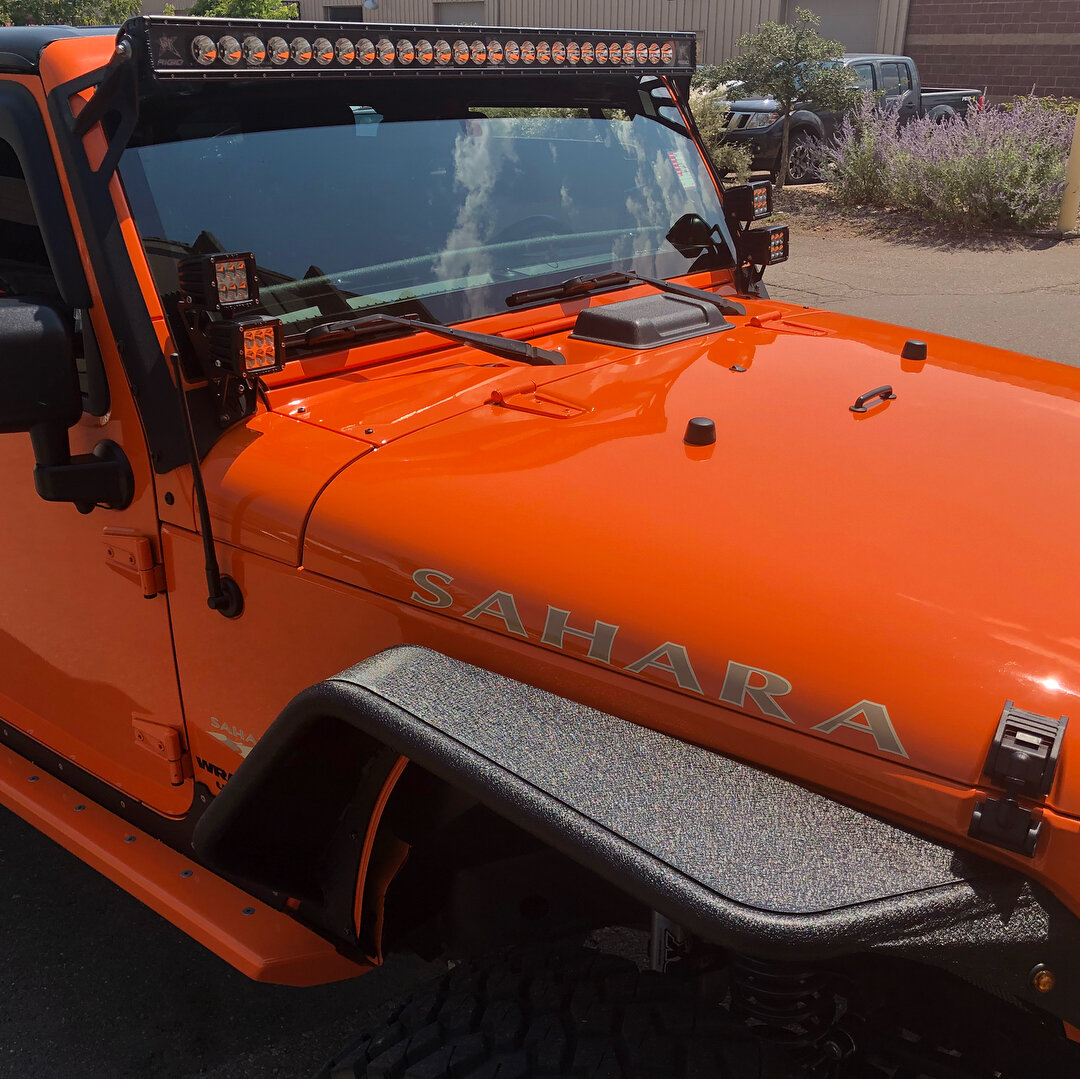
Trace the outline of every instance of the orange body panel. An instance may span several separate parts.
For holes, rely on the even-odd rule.
[[[152,472],[137,411],[93,275],[86,267],[94,303],[89,313],[110,386],[111,410],[103,419],[86,416],[70,432],[72,454],[89,453],[100,440],[110,439],[124,447],[134,474],[136,496],[127,510],[81,516],[69,505],[43,502],[35,493],[33,479],[34,456],[27,435],[5,435],[0,443],[0,487],[5,491],[5,524],[0,539],[5,585],[0,593],[0,716],[63,756],[144,803],[172,816],[184,813],[192,802],[192,782],[172,785],[164,768],[146,767],[146,755],[132,734],[133,715],[182,730],[183,720],[166,597],[146,600],[141,586],[110,565],[104,541],[106,528],[144,536],[157,554],[158,521]],[[80,47],[66,77],[85,71],[110,50],[106,39],[72,40]],[[41,79],[21,79],[34,92],[45,115]],[[76,238],[83,241],[71,206]],[[71,195],[59,169],[69,204]]]
[[[406,601],[418,590],[412,573],[429,567],[450,578],[448,614],[465,615],[500,590],[513,595],[513,605],[472,615],[479,624],[513,634],[516,614],[530,639],[541,638],[548,606],[572,611],[571,625],[591,630],[596,620],[619,626],[611,664],[626,669],[668,641],[686,648],[690,670],[680,679],[666,656],[639,673],[682,693],[719,701],[730,660],[782,676],[792,687],[775,698],[784,719],[746,701],[752,715],[807,731],[865,700],[884,705],[896,732],[895,762],[971,786],[977,783],[1004,700],[1043,714],[1067,714],[1080,693],[1080,650],[1072,636],[1080,584],[1066,566],[1079,508],[1068,472],[1038,467],[1041,437],[1070,455],[1080,452],[1080,372],[1046,362],[1001,356],[998,378],[963,372],[966,346],[943,339],[931,341],[932,359],[907,373],[898,358],[905,331],[802,311],[798,322],[830,331],[818,338],[750,326],[630,359],[610,348],[608,365],[577,374],[573,366],[543,375],[545,387],[583,411],[563,418],[489,404],[384,448],[347,469],[319,499],[306,531],[304,567]],[[880,749],[863,719],[814,736],[870,753]],[[1079,731],[1071,732],[1052,804],[1069,813],[1080,813],[1080,781],[1069,772],[1068,747]],[[716,420],[718,442],[704,452],[681,443],[686,422],[700,413]],[[848,411],[856,395],[884,383],[892,383],[898,398],[863,415]],[[353,509],[361,492],[378,510],[358,521]],[[709,725],[689,732],[695,742],[714,744]]]
[[[332,675],[363,658],[404,641],[427,647],[690,740],[704,742],[726,754],[760,764],[858,807],[881,813],[922,833],[990,855],[1042,881],[1073,909],[1080,909],[1080,879],[1073,868],[1080,853],[1080,821],[1048,811],[1048,837],[1034,860],[994,850],[967,838],[966,831],[978,793],[976,788],[914,771],[903,762],[852,752],[843,745],[680,693],[573,654],[466,620],[461,621],[411,603],[399,602],[238,550],[223,550],[222,568],[242,585],[248,607],[240,618],[230,623],[208,610],[198,588],[201,578],[201,546],[196,535],[166,527],[162,538],[176,589],[172,608],[193,753],[198,777],[213,788],[222,785],[217,769],[230,775],[281,708],[304,686]],[[234,655],[258,657],[258,662],[225,665],[226,649]],[[200,672],[230,670],[230,678],[199,678]],[[292,628],[288,636],[270,630],[286,623]],[[202,758],[212,770],[199,767]]]
[[[1037,878],[1080,914],[1080,714],[1074,714],[1034,860],[987,847],[966,836],[988,747],[1005,701],[1050,716],[1074,713],[1080,692],[1079,579],[1070,569],[1080,503],[1068,463],[1080,459],[1080,370],[935,336],[926,363],[900,359],[907,330],[753,298],[731,330],[639,353],[568,337],[580,309],[653,293],[644,287],[480,319],[469,328],[523,338],[566,355],[566,366],[528,367],[420,335],[308,357],[267,378],[269,407],[224,434],[201,463],[222,567],[244,591],[245,612],[233,621],[209,610],[188,469],[154,478],[123,369],[98,302],[93,315],[114,395],[111,415],[73,429],[76,453],[109,436],[124,445],[136,471],[137,498],[127,512],[83,516],[35,497],[28,439],[4,439],[0,475],[19,527],[0,551],[18,588],[0,598],[0,646],[16,672],[0,684],[0,715],[54,750],[163,813],[181,815],[193,797],[190,778],[176,788],[132,736],[132,717],[185,731],[197,781],[219,790],[289,699],[307,685],[399,643],[420,644],[777,772],[952,844],[977,850]],[[241,920],[184,905],[168,882],[185,860],[148,839],[118,853],[108,847],[115,819],[95,816],[97,831],[69,823],[63,787],[46,777],[33,799],[21,787],[21,764],[0,752],[0,798],[254,976],[320,981],[358,971],[268,907]],[[107,562],[101,543],[104,525],[145,535],[165,567],[165,594],[151,600]],[[109,40],[58,41],[46,51],[41,70],[47,89],[108,59]],[[169,335],[118,179],[111,189],[136,276],[164,347]],[[682,432],[695,415],[716,421],[716,445],[686,447]],[[897,397],[858,415],[848,409],[858,395],[888,383]],[[690,284],[730,287],[727,274],[689,276]],[[1062,466],[1047,467],[1039,454],[1052,444]]]
[[[340,956],[328,942],[298,924],[289,916],[269,907],[138,829],[111,814],[0,745],[0,800],[44,832],[254,980],[297,986],[311,985],[352,977],[370,968]]]

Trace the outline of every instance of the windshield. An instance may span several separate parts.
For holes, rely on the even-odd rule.
[[[719,197],[693,141],[672,122],[678,118],[668,99],[653,100],[631,76],[614,79],[333,80],[315,87],[215,84],[144,101],[137,133],[122,158],[121,175],[158,289],[164,295],[177,289],[176,262],[192,253],[252,252],[260,269],[261,299],[267,311],[282,318],[289,333],[302,330],[325,316],[414,301],[435,320],[450,322],[505,311],[507,295],[574,274],[630,269],[664,278],[688,271],[690,262],[664,238],[674,222],[689,212],[723,225]]]

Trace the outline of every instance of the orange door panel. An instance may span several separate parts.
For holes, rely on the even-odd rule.
[[[46,503],[35,493],[33,451],[27,433],[0,434],[0,488],[4,496],[0,543],[0,719],[138,800],[165,813],[180,815],[191,802],[193,783],[180,757],[185,740],[166,595],[143,598],[156,589],[152,566],[161,560],[155,494],[144,436],[93,281],[92,327],[100,348],[111,393],[109,412],[99,419],[88,414],[70,432],[71,454],[88,454],[105,438],[123,447],[133,471],[136,497],[124,511],[97,509],[83,516],[69,503]],[[49,272],[44,253],[28,255],[24,232],[30,223],[0,210],[0,258]],[[5,191],[24,192],[9,150],[6,161]]]
[[[126,529],[149,538],[152,551],[159,555],[154,497],[139,424],[118,401],[111,420],[103,427],[88,419],[71,430],[72,453],[89,453],[101,438],[110,437],[124,447],[136,476],[136,500],[124,511],[97,509],[83,516],[71,504],[43,502],[35,492],[30,438],[24,434],[0,435],[0,487],[4,492],[4,524],[0,531],[0,717],[143,803],[168,813],[181,814],[191,801],[191,779],[174,786],[168,761],[136,741],[133,716],[182,731],[182,716],[176,677],[166,595],[147,600],[138,578],[122,568],[123,552],[106,543],[105,529]]]

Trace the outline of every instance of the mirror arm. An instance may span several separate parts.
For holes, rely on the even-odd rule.
[[[30,428],[30,436],[37,468],[61,467],[70,465],[71,461],[70,446],[67,428],[57,421],[43,421]]]
[[[108,439],[98,442],[92,453],[71,456],[67,429],[60,421],[46,421],[34,425],[29,431],[35,459],[34,478],[36,492],[43,500],[57,502],[72,502],[80,513],[89,513],[98,505],[113,509],[125,509],[134,498],[134,478],[128,459],[119,445]]]

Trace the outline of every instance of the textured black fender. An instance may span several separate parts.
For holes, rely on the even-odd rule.
[[[281,804],[297,760],[319,767],[315,743],[331,753],[337,725],[409,758],[706,939],[759,956],[821,958],[868,950],[890,950],[957,970],[1008,993],[1077,1014],[1078,921],[1052,897],[1017,873],[919,836],[746,764],[425,649],[405,646],[389,650],[299,694],[278,717],[198,823],[195,850],[213,866],[240,876],[258,876],[259,866],[285,866],[270,810],[276,803],[289,821],[312,818],[309,809]],[[1037,998],[1027,973],[1041,961],[1062,970],[1053,1001]],[[338,751],[328,765],[335,775],[352,750]],[[287,869],[268,880],[262,882],[289,889]]]

